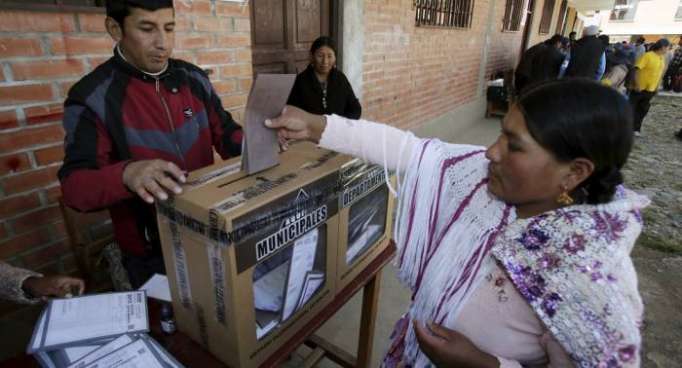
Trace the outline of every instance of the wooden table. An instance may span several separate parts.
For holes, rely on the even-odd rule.
[[[396,252],[396,245],[393,242],[381,253],[347,286],[336,295],[335,299],[302,328],[293,337],[262,364],[260,368],[275,367],[285,362],[295,350],[303,344],[312,348],[313,352],[303,361],[302,368],[312,367],[325,357],[346,368],[357,367],[364,368],[370,366],[381,276],[382,269],[392,259]],[[350,300],[362,288],[363,292],[362,310],[358,344],[358,356],[356,357],[318,336],[313,333],[328,320]],[[159,325],[160,304],[150,299],[149,303],[151,335],[158,341],[180,362],[187,367],[227,367],[181,331],[169,336],[162,333]],[[29,367],[40,367],[31,356],[22,355],[0,363],[0,368]]]

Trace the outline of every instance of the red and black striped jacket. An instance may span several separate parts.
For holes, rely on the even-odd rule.
[[[213,147],[224,158],[240,155],[242,131],[222,105],[205,72],[196,66],[180,60],[170,59],[166,72],[156,77],[143,73],[126,62],[115,49],[114,56],[83,78],[70,89],[65,105],[63,124],[66,133],[64,162],[58,174],[65,204],[81,211],[90,211],[108,208],[111,214],[116,239],[123,251],[142,256],[152,250],[158,250],[158,234],[153,206],[146,204],[123,184],[122,175],[126,164],[133,160],[161,159],[173,162],[188,172],[213,163]]]

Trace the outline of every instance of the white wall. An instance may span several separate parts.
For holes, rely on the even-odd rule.
[[[642,34],[665,35],[682,34],[682,20],[675,20],[675,16],[680,0],[640,0],[633,21],[610,21],[610,12],[604,11],[596,16],[600,18],[600,27],[603,33],[610,35],[637,35]]]

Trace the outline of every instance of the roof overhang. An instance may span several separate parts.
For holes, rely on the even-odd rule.
[[[612,10],[615,4],[615,0],[568,0],[570,6],[574,7],[577,11],[582,13],[600,10]]]

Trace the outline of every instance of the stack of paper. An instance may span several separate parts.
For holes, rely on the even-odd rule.
[[[154,340],[146,334],[149,330],[146,296],[145,291],[134,291],[83,296],[69,299],[55,299],[50,301],[41,314],[26,352],[34,355],[42,367],[55,368],[155,367],[164,368],[183,367]]]

